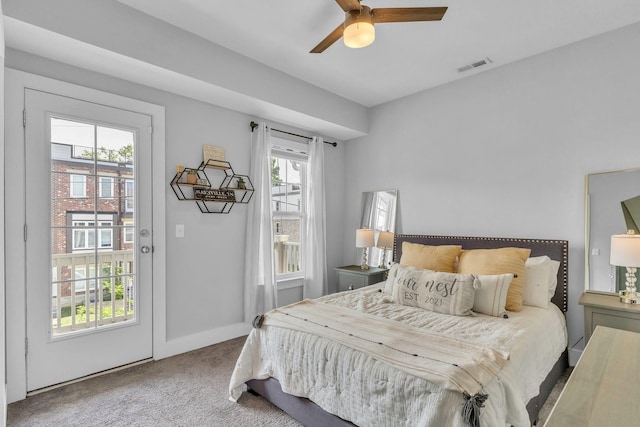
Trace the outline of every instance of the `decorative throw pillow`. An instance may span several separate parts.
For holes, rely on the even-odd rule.
[[[530,253],[530,249],[506,247],[508,248],[486,249],[464,250],[459,254],[458,273],[487,275],[504,274],[510,273],[515,275],[509,287],[506,304],[506,309],[510,311],[521,311],[523,298],[523,289],[526,272],[525,266],[525,262]]]
[[[394,281],[392,298],[393,302],[409,306],[419,307],[423,309],[440,313],[458,315],[471,315],[475,294],[476,276],[469,274],[458,274],[419,269],[412,267],[400,266]]]
[[[453,272],[456,259],[461,250],[461,246],[457,245],[451,245],[431,246],[407,242],[403,242],[402,247],[402,255],[399,263],[404,266],[411,266],[422,269],[427,269],[444,272]]]
[[[508,290],[511,282],[513,279],[513,274],[502,274],[500,275],[478,275],[479,286],[475,292],[474,304],[472,308],[474,312],[485,314],[498,317],[506,314],[505,308]]]
[[[397,277],[398,270],[400,266],[398,263],[393,263],[390,267],[388,273],[383,292],[387,294],[392,294],[393,289],[393,285],[396,275]]]
[[[526,272],[526,276],[524,284],[523,297],[523,304],[525,305],[546,308],[548,307],[551,270],[551,259],[547,256],[540,256],[528,258],[525,264]]]

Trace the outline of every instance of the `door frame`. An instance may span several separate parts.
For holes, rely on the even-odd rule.
[[[6,253],[6,301],[11,301],[6,307],[6,345],[7,403],[24,399],[27,393],[25,345],[26,335],[26,246],[24,238],[25,208],[25,187],[23,166],[25,162],[25,136],[23,124],[24,94],[25,88],[29,88],[132,111],[148,115],[152,117],[152,181],[153,186],[152,203],[153,243],[152,300],[152,323],[153,358],[157,360],[168,355],[166,331],[166,246],[165,129],[165,108],[161,106],[12,69],[6,67],[5,72],[5,236]]]

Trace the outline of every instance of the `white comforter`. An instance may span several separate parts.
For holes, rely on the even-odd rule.
[[[230,384],[230,399],[237,400],[246,388],[245,382],[251,379],[277,378],[284,392],[310,399],[328,411],[361,426],[465,426],[460,414],[464,398],[460,393],[443,389],[420,378],[409,375],[356,350],[316,336],[280,328],[266,327],[252,330],[237,362]],[[380,286],[375,286],[326,296],[318,299],[326,303],[335,304],[406,323],[510,353],[510,359],[496,377],[484,388],[489,397],[481,411],[481,426],[502,426],[506,423],[516,426],[530,426],[525,404],[539,392],[539,386],[568,343],[564,316],[553,303],[546,309],[525,306],[521,313],[510,313],[508,319],[480,315],[471,317],[451,316],[391,303],[387,295],[380,291]]]

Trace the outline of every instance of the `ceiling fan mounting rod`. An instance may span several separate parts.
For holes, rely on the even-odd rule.
[[[345,16],[344,27],[347,28],[350,24],[361,22],[365,22],[369,23],[373,25],[373,19],[372,15],[371,10],[368,6],[361,6],[360,10],[352,10],[345,12]]]

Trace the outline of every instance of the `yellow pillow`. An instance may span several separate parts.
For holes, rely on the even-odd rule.
[[[497,249],[486,249],[464,250],[459,254],[458,269],[457,273],[486,275],[507,274],[509,273],[517,275],[512,281],[507,294],[506,309],[510,311],[521,311],[522,307],[524,290],[524,283],[526,271],[525,263],[530,254],[530,249],[520,248],[499,248]]]
[[[402,255],[400,260],[400,264],[406,266],[410,266],[422,269],[427,269],[442,272],[454,272],[454,265],[457,257],[461,250],[461,246],[457,245],[453,245],[431,246],[407,242],[402,243]]]

